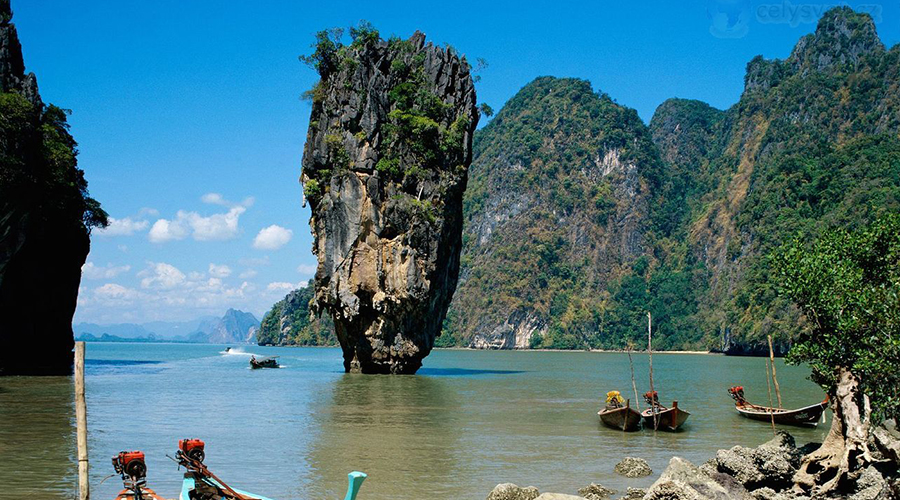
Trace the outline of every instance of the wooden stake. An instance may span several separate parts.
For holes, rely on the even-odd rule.
[[[630,367],[631,373],[631,379],[633,387],[634,395],[637,407],[637,411],[640,412],[640,405],[639,401],[638,394],[636,387],[633,362],[631,352],[633,346],[631,341],[629,341],[627,347],[627,352],[629,360]]]
[[[87,426],[84,375],[85,342],[76,342],[75,347],[75,393],[76,415],[77,443],[78,476],[79,480],[79,500],[89,500],[90,496],[89,485],[89,467],[87,441]]]
[[[777,379],[773,346],[773,340],[771,335],[767,335],[769,347],[771,364],[772,366],[772,378],[778,403],[778,407],[779,409],[783,408],[782,401],[780,393],[780,388]]]
[[[770,410],[769,410],[770,414],[773,433],[777,433],[776,432],[774,417],[774,412],[770,409],[773,405],[770,377],[769,361],[767,358],[766,362],[767,382],[768,399]]]
[[[653,381],[652,354],[652,317],[649,310],[647,314],[648,318],[648,346],[649,368],[649,376],[651,399],[650,407],[654,422],[654,430],[658,429],[658,409],[654,403],[655,403],[653,396],[655,391]]]

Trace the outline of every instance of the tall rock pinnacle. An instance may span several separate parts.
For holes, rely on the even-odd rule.
[[[310,223],[318,262],[312,311],[331,314],[343,352],[345,370],[366,373],[415,373],[432,348],[458,280],[462,222],[462,199],[472,155],[472,136],[478,120],[475,91],[468,63],[451,48],[444,49],[425,42],[425,36],[417,31],[409,40],[382,40],[373,29],[362,27],[351,30],[353,44],[343,46],[333,34],[320,32],[315,54],[303,59],[315,66],[322,78],[310,93],[313,101],[309,130],[304,152],[301,181],[312,212]]]
[[[83,171],[77,167],[77,144],[69,133],[65,110],[41,102],[34,74],[26,74],[21,47],[12,18],[9,0],[0,0],[0,120],[0,375],[62,375],[71,373],[73,360],[72,350],[74,343],[71,323],[76,306],[82,266],[90,249],[90,227],[107,225],[107,216],[98,203],[89,197]]]

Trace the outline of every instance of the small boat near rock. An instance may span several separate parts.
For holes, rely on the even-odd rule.
[[[597,412],[601,421],[606,426],[624,431],[635,431],[639,429],[641,421],[641,414],[636,410],[630,407],[630,400],[623,399],[619,391],[611,391],[607,393],[605,408]]]
[[[277,361],[276,357],[269,357],[258,359],[254,356],[251,356],[250,363],[252,369],[267,368],[279,368],[279,365]]]
[[[823,413],[828,406],[830,400],[826,397],[822,402],[812,405],[797,409],[791,409],[777,408],[755,405],[746,401],[742,385],[729,388],[729,394],[735,401],[735,408],[740,415],[746,418],[783,425],[814,427],[819,423]]]
[[[643,424],[645,428],[650,429],[672,431],[677,431],[683,425],[690,415],[690,413],[678,407],[678,401],[673,401],[672,407],[667,408],[659,404],[658,395],[656,391],[644,393],[644,398],[651,407],[642,412]]]

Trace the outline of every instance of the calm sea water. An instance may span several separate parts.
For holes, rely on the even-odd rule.
[[[632,395],[627,355],[615,353],[557,352],[434,351],[416,376],[371,376],[343,374],[339,349],[246,347],[245,353],[225,354],[215,345],[115,344],[92,343],[87,346],[86,382],[93,499],[113,498],[122,485],[116,477],[100,483],[112,471],[109,458],[123,450],[139,449],[148,454],[149,484],[165,496],[176,498],[182,476],[165,454],[174,455],[177,439],[196,436],[207,442],[207,465],[232,485],[277,499],[342,499],[349,470],[368,472],[361,500],[483,499],[496,483],[511,482],[569,494],[594,481],[621,491],[630,486],[647,487],[675,454],[699,464],[712,457],[717,449],[737,445],[758,445],[772,437],[769,425],[739,418],[726,391],[730,384],[744,384],[749,399],[765,404],[767,396],[763,359],[681,354],[654,354],[654,381],[664,403],[674,399],[692,414],[682,433],[642,432],[626,434],[600,426],[596,414],[602,395],[613,388]],[[0,498],[73,498],[75,489],[73,388],[71,378],[0,377]],[[778,363],[778,374],[786,406],[801,406],[822,400],[823,392],[806,379],[809,370]],[[646,458],[655,472],[650,478],[626,479],[613,473],[613,466],[626,455]],[[283,370],[249,370],[249,353],[280,356]],[[823,439],[827,424],[815,429],[790,428],[799,443]],[[639,391],[647,390],[647,356],[635,354],[634,359]]]

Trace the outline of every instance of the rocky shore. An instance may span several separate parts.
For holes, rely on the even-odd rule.
[[[803,457],[819,447],[819,443],[810,443],[798,448],[793,437],[787,432],[779,431],[773,439],[755,448],[736,446],[726,450],[719,450],[714,457],[702,464],[696,465],[680,457],[673,457],[666,468],[649,489],[629,488],[625,491],[616,491],[595,483],[577,490],[577,494],[555,493],[541,493],[534,486],[522,487],[509,483],[499,484],[487,495],[487,500],[691,500],[806,500],[843,498],[861,500],[887,500],[900,498],[900,435],[895,421],[889,420],[872,432],[870,448],[876,456],[877,462],[863,470],[855,471],[851,479],[842,484],[839,493],[822,494],[814,490],[808,492],[796,484],[795,476],[799,470]],[[614,466],[615,473],[628,477],[637,477],[653,474],[646,462],[642,459],[629,457]]]

